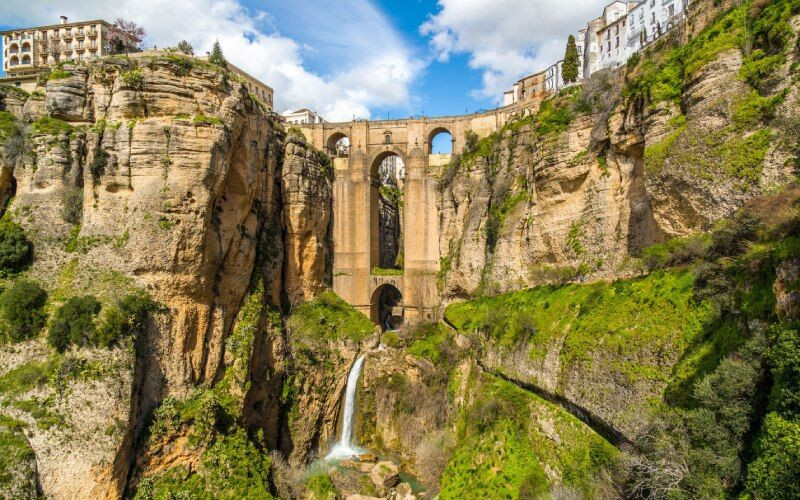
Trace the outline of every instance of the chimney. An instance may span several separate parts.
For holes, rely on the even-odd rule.
[[[60,16],[60,23],[61,25],[65,25],[66,24],[68,20],[67,16],[62,16],[64,15]]]

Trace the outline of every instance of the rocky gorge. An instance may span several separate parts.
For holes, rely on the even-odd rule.
[[[280,121],[233,73],[205,61],[168,52],[115,56],[84,64],[66,63],[40,75],[35,93],[0,86],[0,195],[4,208],[0,229],[0,496],[12,498],[435,498],[700,498],[747,495],[753,498],[793,498],[798,492],[798,283],[800,279],[798,159],[800,93],[797,77],[800,4],[793,0],[722,2],[694,1],[687,23],[621,67],[552,96],[488,137],[472,136],[437,179],[441,261],[437,282],[444,305],[437,320],[384,331],[332,292],[333,165],[330,158]],[[342,433],[346,386],[356,360],[353,440],[365,453],[342,460],[323,460]]]

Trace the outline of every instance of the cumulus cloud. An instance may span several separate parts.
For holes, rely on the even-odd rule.
[[[475,91],[476,96],[497,98],[517,80],[523,76],[543,69],[563,58],[567,36],[578,32],[592,18],[599,17],[607,0],[530,0],[526,1],[512,0],[438,0],[440,11],[430,16],[420,28],[420,34],[427,36],[438,60],[447,61],[452,53],[469,53],[469,67],[483,72],[482,87]]]
[[[66,3],[59,0],[1,0],[0,17],[6,24],[20,26],[56,23],[60,14],[75,20],[102,18],[111,21],[117,17],[134,20],[148,30],[147,46],[173,46],[183,39],[188,40],[199,54],[208,51],[218,38],[228,60],[275,88],[275,107],[280,111],[292,108],[307,107],[318,111],[329,120],[349,120],[354,117],[369,118],[371,107],[409,107],[411,98],[409,86],[425,66],[413,54],[379,10],[367,0],[345,0],[332,9],[329,2],[321,0],[296,0],[288,3],[307,28],[309,36],[302,44],[279,33],[280,25],[268,12],[248,9],[238,0],[184,0],[168,2],[161,0],[122,0],[118,2],[103,0],[84,0]],[[329,57],[337,62],[322,74],[309,70],[306,59],[310,56]]]

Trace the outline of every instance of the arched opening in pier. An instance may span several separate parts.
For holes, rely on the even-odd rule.
[[[450,131],[444,128],[437,128],[432,131],[428,138],[429,150],[429,154],[452,154],[454,149],[454,140]]]
[[[370,197],[371,265],[375,274],[401,274],[404,267],[403,242],[403,205],[403,199],[405,175],[405,168],[403,160],[398,154],[392,151],[385,151],[378,155],[373,161],[371,169]]]
[[[394,330],[400,327],[403,322],[403,297],[401,292],[392,284],[383,284],[374,291],[371,298],[371,317],[372,321],[379,325],[383,331]]]
[[[350,140],[348,136],[338,131],[330,136],[326,144],[327,152],[330,156],[339,157],[348,157],[350,150]]]

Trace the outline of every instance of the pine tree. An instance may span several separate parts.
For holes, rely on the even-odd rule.
[[[573,83],[577,81],[579,65],[578,55],[575,38],[571,34],[568,39],[563,65],[562,73],[564,82],[567,83]]]
[[[211,63],[223,68],[227,68],[228,63],[224,56],[220,45],[218,39],[214,44],[211,52],[208,59]]]

